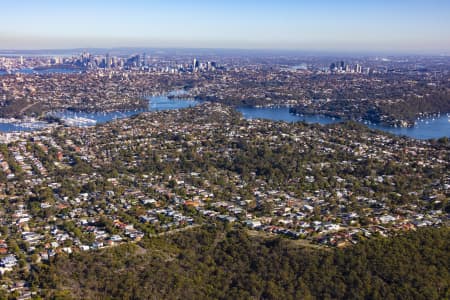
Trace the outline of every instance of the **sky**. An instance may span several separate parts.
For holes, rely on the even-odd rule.
[[[0,0],[0,49],[53,49],[76,48],[149,47],[195,48],[274,49],[334,51],[357,51],[450,54],[450,0],[241,0],[57,0]]]

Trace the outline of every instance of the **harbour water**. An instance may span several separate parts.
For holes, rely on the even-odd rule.
[[[170,99],[166,96],[155,96],[149,98],[149,104],[147,109],[137,110],[124,111],[108,112],[109,113],[102,112],[98,112],[88,113],[68,111],[58,112],[53,113],[54,116],[60,118],[64,121],[65,120],[76,122],[78,118],[79,123],[78,125],[86,125],[101,124],[112,120],[124,118],[128,117],[147,111],[153,111],[170,110],[186,108],[196,105],[200,103],[199,101],[184,99]]]
[[[134,110],[122,112],[111,112],[107,113],[103,112],[88,113],[67,111],[58,112],[54,112],[53,115],[60,118],[70,126],[89,126],[104,123],[116,119],[125,118],[147,111],[154,111],[180,109],[198,105],[200,101],[188,99],[170,99],[166,96],[155,96],[149,98],[149,105],[147,109],[141,110]],[[438,138],[446,136],[450,138],[450,115],[442,114],[441,116],[433,118],[418,120],[413,128],[397,128],[373,124],[366,124],[369,128],[377,129],[397,135],[402,135],[417,139],[423,139]],[[252,107],[240,107],[236,109],[241,112],[245,118],[249,119],[260,118],[278,121],[293,122],[303,121],[308,123],[331,124],[341,122],[341,120],[321,115],[300,116],[289,113],[289,108],[285,107],[272,107],[268,108]],[[14,131],[32,130],[42,127],[42,123],[35,126],[29,122],[24,122],[10,123],[0,122],[0,130],[5,132]]]
[[[3,70],[0,70],[0,75],[17,74],[59,74],[68,74],[79,73],[83,71],[79,69],[54,68],[42,69],[37,69],[25,68],[23,69],[11,70],[9,73]]]
[[[450,115],[442,114],[438,117],[433,117],[417,120],[415,126],[410,128],[405,128],[386,126],[375,124],[364,124],[370,128],[380,130],[401,136],[406,136],[417,139],[425,139],[446,137],[450,137]],[[290,113],[288,107],[273,107],[267,108],[249,107],[237,109],[248,119],[259,118],[279,121],[294,122],[303,121],[309,123],[330,124],[342,122],[342,120],[321,115],[295,115]]]

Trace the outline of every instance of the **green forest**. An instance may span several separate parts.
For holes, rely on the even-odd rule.
[[[42,288],[45,298],[52,299],[428,299],[448,299],[450,295],[450,253],[449,249],[450,232],[449,228],[427,228],[389,238],[380,237],[364,241],[353,247],[343,249],[313,248],[300,245],[295,241],[258,234],[240,228],[218,223],[177,234],[144,240],[137,244],[130,244],[88,253],[77,253],[70,256],[60,254],[49,264],[42,264],[33,268],[27,276],[34,286]]]

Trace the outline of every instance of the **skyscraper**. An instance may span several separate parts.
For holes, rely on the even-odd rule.
[[[193,64],[193,68],[194,70],[199,68],[199,61],[195,58],[194,57]]]
[[[141,57],[138,53],[136,56],[136,60],[135,58],[136,62],[136,67],[141,67]]]
[[[332,71],[335,71],[336,65],[335,63],[331,63],[329,68],[331,72]]]
[[[145,67],[147,64],[146,59],[146,55],[145,51],[142,55],[142,61],[141,65]]]
[[[358,73],[362,73],[362,66],[358,64],[356,66],[356,72]]]
[[[109,69],[111,66],[111,62],[109,53],[106,54],[105,63],[105,68]]]

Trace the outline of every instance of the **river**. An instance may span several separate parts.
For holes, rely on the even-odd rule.
[[[450,138],[450,115],[442,114],[439,117],[417,120],[415,126],[410,128],[405,128],[386,126],[375,124],[364,124],[373,129],[377,129],[397,135],[402,135],[417,139],[423,139],[438,138],[446,136]],[[247,119],[259,118],[280,121],[292,122],[303,121],[310,123],[329,124],[341,122],[342,120],[321,115],[300,116],[289,113],[289,108],[285,107],[272,107],[268,108],[251,107],[237,108]]]
[[[106,113],[101,112],[93,113],[86,113],[66,111],[60,112],[55,112],[54,115],[63,119],[69,124],[80,126],[104,123],[115,119],[129,117],[145,111],[154,111],[180,109],[198,105],[200,101],[184,99],[170,99],[166,96],[155,96],[149,99],[149,104],[148,109]],[[411,128],[397,128],[372,124],[366,125],[371,128],[377,129],[397,135],[402,135],[417,139],[441,138],[445,136],[450,137],[450,115],[444,114],[439,117],[417,121],[415,126]],[[289,113],[289,108],[285,107],[273,107],[269,108],[249,107],[240,107],[236,109],[241,112],[245,118],[250,119],[259,118],[280,121],[292,122],[303,121],[310,123],[329,124],[341,122],[341,120],[321,115],[300,116]],[[21,123],[10,123],[0,122],[0,131],[8,132],[11,131],[32,130],[41,126],[35,126],[30,128]]]

